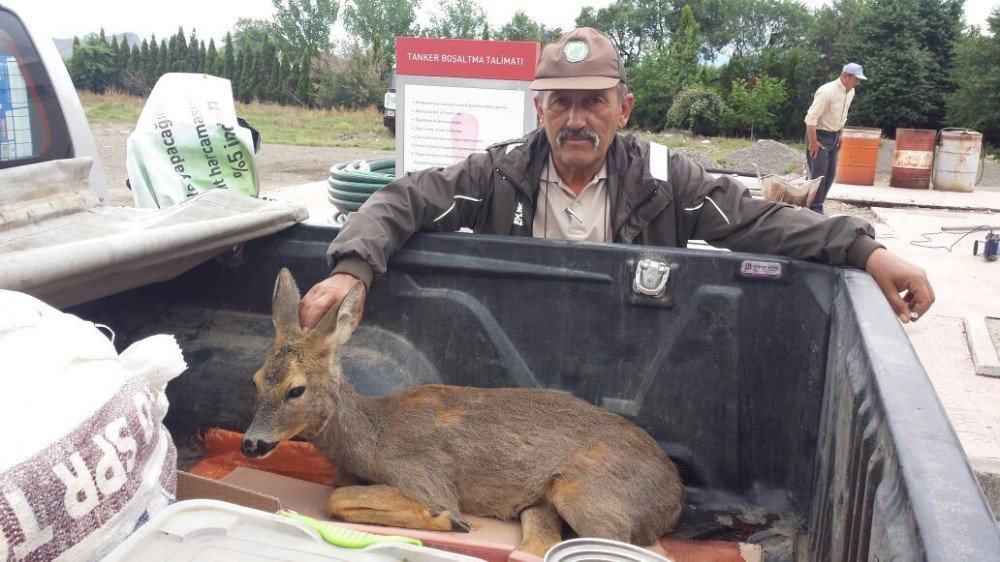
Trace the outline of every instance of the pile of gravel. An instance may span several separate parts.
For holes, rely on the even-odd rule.
[[[687,157],[695,163],[703,167],[712,168],[720,168],[721,166],[702,152],[694,148],[682,147],[672,148],[672,150],[681,154]]]
[[[754,164],[758,166],[762,175],[771,173],[780,174],[801,174],[807,162],[804,153],[798,153],[782,143],[768,139],[761,139],[749,147],[731,152],[726,156],[724,168],[736,171],[756,172]]]

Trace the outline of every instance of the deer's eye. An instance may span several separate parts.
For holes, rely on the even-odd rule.
[[[298,386],[290,389],[286,394],[286,399],[292,399],[300,397],[304,394],[305,390],[305,386]]]

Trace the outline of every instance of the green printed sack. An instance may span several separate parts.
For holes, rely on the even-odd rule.
[[[252,133],[238,124],[229,80],[203,74],[167,73],[158,80],[142,111],[135,129],[127,141],[126,167],[134,201],[137,207],[166,208],[209,189],[230,189],[256,197],[259,193],[259,186],[255,171]]]

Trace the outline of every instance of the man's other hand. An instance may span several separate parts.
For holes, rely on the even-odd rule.
[[[810,140],[808,149],[811,157],[815,158],[822,146],[818,141],[814,141]]]
[[[315,327],[326,312],[343,300],[356,284],[361,284],[360,280],[351,275],[343,273],[337,273],[312,287],[301,300],[299,317],[301,325],[307,332]],[[358,317],[358,323],[363,315],[366,291],[362,283],[362,299]]]
[[[892,309],[903,323],[916,320],[923,316],[935,300],[934,293],[924,270],[880,247],[873,252],[866,261],[865,269],[875,280],[885,295]]]

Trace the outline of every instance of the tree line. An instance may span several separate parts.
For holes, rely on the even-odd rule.
[[[102,28],[101,33],[82,42],[76,37],[68,67],[76,87],[100,93],[112,88],[139,96],[148,95],[158,78],[168,72],[206,73],[231,79],[235,99],[247,102],[254,100],[268,101],[284,104],[313,105],[314,95],[310,77],[310,57],[289,61],[279,58],[276,43],[271,39],[237,48],[231,33],[227,33],[220,50],[215,44],[214,39],[210,39],[207,45],[193,33],[187,38],[182,29],[168,39],[157,41],[154,35],[133,46],[114,37],[109,43]]]
[[[861,62],[869,78],[858,90],[848,124],[881,128],[890,135],[898,127],[934,128],[960,126],[978,129],[994,144],[1000,141],[1000,6],[993,10],[986,30],[964,25],[961,0],[838,0],[814,10],[794,0],[617,0],[603,9],[583,8],[574,23],[599,29],[616,42],[637,101],[632,124],[650,131],[681,127],[698,133],[800,138],[804,131],[803,117],[818,86],[836,77],[845,62]],[[107,40],[103,34],[75,43],[69,67],[77,86],[99,92],[112,87],[143,96],[164,72],[204,72],[231,79],[236,99],[247,101],[254,99],[315,107],[358,108],[380,104],[392,68],[396,36],[413,36],[553,42],[563,31],[535,21],[520,10],[503,26],[492,29],[478,0],[441,0],[427,27],[415,23],[421,0],[316,0],[272,0],[276,13],[271,20],[240,19],[219,46],[183,32],[158,41],[153,36],[134,46]],[[329,29],[340,18],[348,37],[331,46]]]
[[[674,126],[702,133],[802,138],[805,114],[819,85],[836,78],[847,61],[862,64],[869,79],[858,87],[847,124],[879,128],[891,136],[897,127],[938,129],[944,126],[974,127],[995,143],[1000,140],[1000,7],[994,9],[986,30],[965,26],[962,15],[964,0],[838,0],[813,10],[793,0],[619,0],[604,9],[585,8],[576,23],[600,28],[616,41],[627,66],[636,102],[635,123],[652,131]]]

